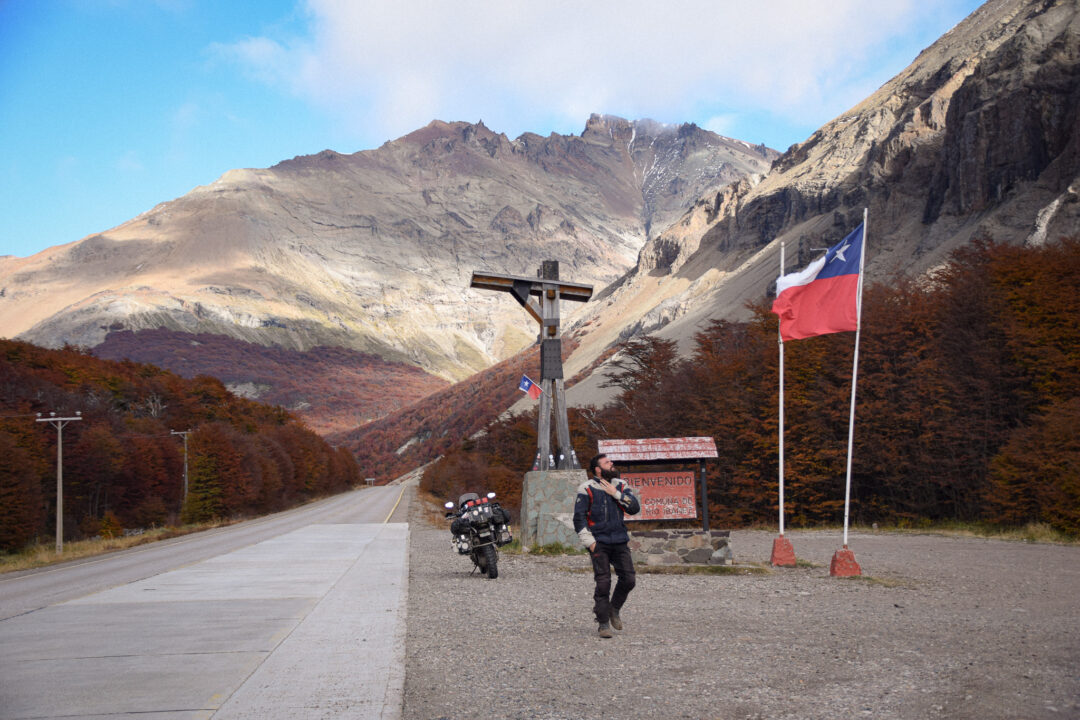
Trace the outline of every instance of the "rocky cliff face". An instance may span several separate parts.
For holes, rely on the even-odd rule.
[[[567,369],[583,368],[609,344],[633,334],[652,332],[685,341],[709,318],[742,318],[745,300],[765,298],[779,273],[779,244],[785,242],[787,272],[804,265],[860,223],[864,207],[869,209],[868,278],[872,283],[900,275],[917,275],[940,264],[951,251],[979,235],[1010,243],[1033,243],[1080,233],[1080,8],[1074,0],[991,0],[949,32],[876,93],[787,151],[764,177],[750,176],[701,198],[689,212],[643,247],[636,266],[579,317],[582,344]],[[585,383],[570,398],[579,403],[602,400],[596,383]]]
[[[479,270],[532,276],[545,258],[561,261],[565,278],[602,287],[630,267],[651,229],[665,227],[705,191],[751,172],[764,172],[778,154],[686,125],[679,127],[593,115],[580,137],[524,135],[512,141],[480,124],[436,122],[376,149],[345,156],[331,151],[295,158],[265,170],[234,170],[176,200],[162,204],[115,229],[26,258],[0,258],[0,334],[51,346],[67,343],[96,347],[110,331],[162,327],[183,332],[224,334],[240,340],[301,350],[317,346],[346,347],[409,363],[446,378],[460,379],[530,344],[537,333],[530,320],[509,298],[467,290],[470,272]]]

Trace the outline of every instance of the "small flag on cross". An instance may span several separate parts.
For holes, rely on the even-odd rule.
[[[523,375],[519,385],[520,390],[528,394],[531,399],[538,399],[542,392],[541,387],[530,380],[527,376]]]

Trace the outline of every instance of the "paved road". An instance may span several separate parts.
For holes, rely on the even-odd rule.
[[[408,560],[408,524],[387,522],[405,513],[393,510],[404,488],[392,486],[360,490],[262,519],[92,559],[0,577],[0,719],[145,717],[154,720],[189,718],[400,718]]]

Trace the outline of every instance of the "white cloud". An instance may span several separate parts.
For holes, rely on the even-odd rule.
[[[234,62],[239,65],[254,79],[269,84],[290,83],[295,74],[290,65],[301,52],[290,52],[276,41],[265,37],[250,37],[230,44],[212,43],[208,49],[209,56],[214,59]]]
[[[721,114],[709,118],[703,125],[704,128],[719,135],[730,137],[734,126],[738,118],[736,114]]]
[[[580,129],[589,112],[605,112],[670,121],[707,117],[720,128],[744,110],[768,110],[791,118],[833,116],[868,94],[886,78],[873,71],[884,45],[910,31],[935,11],[917,0],[807,2],[803,0],[774,0],[764,3],[706,0],[659,3],[652,0],[564,0],[483,2],[479,0],[308,0],[309,34],[301,39],[250,38],[216,49],[264,82],[277,84],[381,139],[393,138],[434,120],[485,120],[489,126],[512,135],[525,131]],[[537,117],[546,118],[557,127],[535,127]],[[971,0],[947,0],[954,8]]]

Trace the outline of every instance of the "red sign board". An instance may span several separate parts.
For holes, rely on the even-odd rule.
[[[640,501],[642,512],[633,516],[626,516],[625,520],[652,520],[695,519],[697,515],[695,500],[695,478],[692,470],[671,472],[639,473],[622,473],[620,478],[631,486]]]

